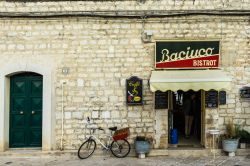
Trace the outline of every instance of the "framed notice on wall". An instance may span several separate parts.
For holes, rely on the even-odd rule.
[[[168,107],[168,92],[166,92],[156,91],[155,94],[155,109],[167,109]]]
[[[205,106],[208,108],[217,108],[218,106],[218,91],[212,90],[208,91],[206,91],[205,94]]]
[[[226,103],[226,91],[219,91],[219,104],[221,105],[225,105]]]
[[[244,99],[250,99],[250,87],[244,87],[240,89],[240,97]]]
[[[142,79],[139,78],[135,76],[134,76],[130,77],[130,78],[126,80],[126,101],[128,105],[140,105],[144,104],[142,102],[143,97],[141,96],[143,95],[142,92],[143,88],[142,90]]]

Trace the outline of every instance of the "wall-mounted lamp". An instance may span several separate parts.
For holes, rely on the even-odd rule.
[[[142,41],[145,42],[151,42],[153,34],[153,31],[151,30],[144,30],[144,32],[142,34]]]
[[[69,73],[69,68],[67,67],[63,67],[62,70],[62,74],[64,75],[68,75]]]
[[[247,36],[250,36],[250,28],[246,28],[246,32]]]

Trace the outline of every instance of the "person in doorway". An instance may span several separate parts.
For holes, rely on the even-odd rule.
[[[194,115],[196,107],[195,98],[196,98],[195,93],[191,92],[189,92],[189,94],[188,92],[184,101],[183,107],[185,116],[185,134],[186,138],[189,138],[191,133],[192,123],[193,123]]]

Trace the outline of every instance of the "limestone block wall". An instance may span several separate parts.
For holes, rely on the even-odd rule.
[[[11,1],[5,0],[0,2],[0,11],[3,12],[58,12],[69,11],[67,12],[74,11],[105,11],[116,10],[120,11],[131,10],[138,10],[136,11],[145,10],[215,10],[219,9],[226,10],[249,10],[250,8],[249,3],[250,5],[250,0],[208,0],[210,1],[204,0],[89,0],[79,1],[49,0],[51,1],[45,0],[13,0]]]
[[[213,126],[225,130],[224,125],[231,117],[235,123],[241,124],[250,132],[250,102],[239,99],[239,88],[250,82],[249,56],[250,50],[249,44],[250,28],[248,17],[237,17],[195,16],[191,17],[179,17],[152,19],[148,19],[144,22],[140,19],[125,19],[76,17],[70,18],[18,18],[14,19],[4,18],[0,20],[0,49],[1,53],[0,65],[4,65],[5,61],[16,61],[43,64],[45,68],[50,67],[53,74],[53,96],[54,102],[53,131],[55,142],[54,149],[58,149],[60,145],[61,132],[62,82],[65,81],[63,96],[65,113],[64,114],[65,123],[64,149],[77,149],[89,131],[86,127],[86,119],[88,115],[97,126],[108,127],[116,125],[120,127],[130,127],[131,131],[130,142],[132,142],[136,135],[147,135],[156,138],[154,148],[167,148],[167,115],[165,111],[154,110],[154,103],[153,94],[149,89],[148,81],[152,70],[154,70],[154,41],[162,39],[167,40],[177,39],[182,40],[204,40],[217,39],[221,41],[221,56],[220,67],[231,73],[233,77],[232,90],[227,92],[227,104],[212,110],[206,109],[206,130]],[[125,80],[133,75],[143,78],[143,86],[144,102],[143,106],[127,106],[125,102]],[[153,30],[153,39],[151,43],[144,43],[141,39],[142,30]],[[70,68],[67,75],[62,74],[63,67]]]
[[[69,53],[64,53],[62,62],[57,69],[57,86],[60,86],[60,80],[67,80],[64,91],[65,101],[65,149],[77,148],[82,140],[78,138],[84,137],[89,131],[84,125],[88,116],[92,118],[93,122],[100,126],[105,128],[114,126],[123,127],[129,126],[131,131],[131,143],[137,134],[143,135],[145,134],[154,136],[154,114],[152,100],[153,95],[149,90],[148,82],[153,62],[151,54],[145,47],[140,38],[141,34],[141,24],[134,21],[132,25],[129,20],[103,20],[82,19],[78,20],[69,20],[68,24],[68,28],[62,30],[63,34],[65,40],[70,40]],[[137,76],[143,79],[144,93],[144,106],[126,106],[125,101],[125,80],[133,75]],[[57,113],[56,130],[56,138],[59,142],[61,132],[60,130],[61,126],[60,115],[61,106],[60,102],[61,89],[57,89],[56,93],[58,100],[56,109]],[[62,75],[61,70],[64,66],[69,67],[70,71],[68,75]],[[78,82],[82,82],[81,86]]]

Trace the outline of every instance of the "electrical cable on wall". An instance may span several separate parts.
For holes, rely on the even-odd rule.
[[[227,17],[236,16],[250,16],[250,10],[166,10],[149,10],[143,11],[129,10],[117,11],[113,10],[115,11],[74,11],[68,12],[70,11],[63,12],[65,11],[53,12],[0,12],[0,17],[3,18],[43,18],[64,17],[92,17],[113,18],[135,18],[139,19],[143,17],[152,18],[176,17],[189,16],[197,16],[201,15],[210,16],[229,16]]]

